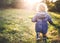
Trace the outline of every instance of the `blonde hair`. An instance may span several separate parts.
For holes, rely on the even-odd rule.
[[[39,9],[41,5],[42,6],[46,9],[43,11],[46,11],[47,13],[48,9],[48,8],[46,4],[44,3],[39,3],[37,6],[36,10],[37,12],[41,9]]]

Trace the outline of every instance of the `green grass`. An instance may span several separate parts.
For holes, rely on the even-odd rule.
[[[35,43],[35,29],[34,29],[34,23],[31,22],[31,18],[35,15],[35,12],[34,11],[23,10],[23,9],[4,9],[4,10],[0,10],[0,37],[6,38],[5,39],[9,40],[9,42],[7,42],[8,43],[10,42],[10,43],[19,43],[19,42],[22,42],[22,43]],[[58,35],[59,32],[58,30],[59,30],[59,27],[58,26],[60,25],[59,23],[60,23],[60,20],[59,19],[60,19],[60,14],[59,13],[49,12],[50,15],[52,16],[53,21],[57,25],[57,28],[55,28],[55,27],[49,24],[49,29],[47,35],[49,37],[53,39],[53,37],[56,37]],[[1,39],[0,39],[1,40]],[[3,39],[2,39],[3,40]],[[0,42],[1,42],[1,41]],[[2,42],[3,43],[3,42]]]

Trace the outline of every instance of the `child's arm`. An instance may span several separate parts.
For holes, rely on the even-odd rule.
[[[32,22],[37,22],[37,15],[36,15],[32,18]]]
[[[58,28],[58,27],[52,20],[50,16],[48,16],[48,22],[56,28]]]
[[[48,22],[56,28],[60,27],[56,25],[52,20],[50,16],[48,16]]]
[[[52,20],[50,15],[48,15],[48,21],[51,25],[55,25],[54,24]]]

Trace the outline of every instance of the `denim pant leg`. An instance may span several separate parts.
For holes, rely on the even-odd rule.
[[[47,36],[43,36],[43,39],[44,43],[47,43]]]
[[[36,38],[40,38],[40,32],[37,32],[36,34]]]

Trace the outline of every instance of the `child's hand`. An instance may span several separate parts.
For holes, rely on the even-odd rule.
[[[60,27],[60,26],[56,24],[52,24],[54,27],[59,29]]]
[[[55,26],[57,25],[53,23],[52,25]]]
[[[53,23],[51,25],[55,27],[56,29],[57,27],[57,25]]]

